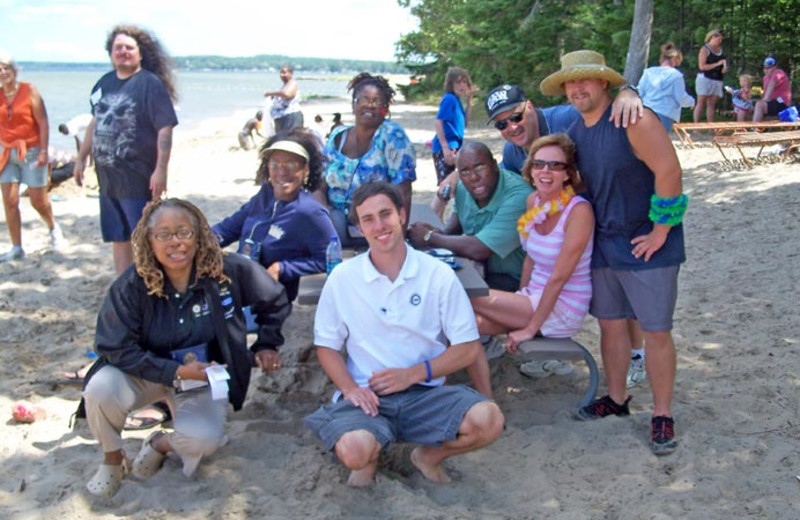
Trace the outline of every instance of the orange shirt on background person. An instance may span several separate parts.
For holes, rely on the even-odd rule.
[[[31,100],[31,91],[29,83],[19,83],[17,92],[9,106],[9,102],[4,96],[0,96],[0,140],[7,143],[23,139],[29,147],[39,146],[39,127],[34,117]]]

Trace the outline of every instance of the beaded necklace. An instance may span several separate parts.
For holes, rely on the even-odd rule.
[[[531,208],[519,218],[517,228],[518,232],[526,238],[529,236],[529,225],[532,221],[532,225],[541,224],[549,216],[555,215],[564,209],[575,195],[574,189],[570,186],[566,186],[561,192],[557,198],[535,206]]]

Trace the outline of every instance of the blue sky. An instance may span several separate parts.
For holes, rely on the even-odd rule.
[[[416,28],[415,19],[394,0],[218,0],[214,2],[199,0],[0,0],[0,47],[9,51],[17,61],[104,62],[109,59],[103,48],[108,30],[117,23],[132,23],[152,29],[172,56],[211,54],[227,56],[250,56],[260,54],[283,54],[291,56],[363,59],[394,61],[394,42]]]

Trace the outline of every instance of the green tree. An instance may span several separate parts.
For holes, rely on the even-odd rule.
[[[562,53],[584,48],[604,53],[608,65],[620,71],[625,70],[634,17],[635,0],[398,0],[399,4],[408,8],[420,21],[419,30],[404,37],[397,45],[397,58],[410,67],[423,67],[430,76],[429,89],[439,92],[442,75],[448,66],[457,65],[466,68],[484,91],[502,82],[519,83],[533,99],[538,96],[538,84],[545,76],[558,68]],[[656,64],[660,45],[667,41],[674,41],[685,57],[683,68],[689,90],[693,90],[697,67],[697,56],[705,35],[712,28],[719,27],[726,33],[724,49],[731,65],[727,83],[735,84],[738,73],[761,74],[761,64],[766,56],[775,55],[781,67],[792,75],[795,91],[800,91],[800,47],[796,42],[800,20],[800,0],[729,0],[725,2],[709,2],[705,0],[680,0],[673,2],[653,2],[652,36],[650,40],[648,65]],[[539,102],[549,104],[554,100],[541,98]]]

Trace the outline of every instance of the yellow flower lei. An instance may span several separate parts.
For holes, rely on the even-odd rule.
[[[565,189],[562,190],[558,198],[533,207],[531,208],[518,219],[517,229],[520,234],[526,238],[529,236],[528,227],[532,220],[534,224],[538,224],[543,222],[547,216],[551,216],[556,214],[564,209],[575,195],[573,187],[568,185]]]

